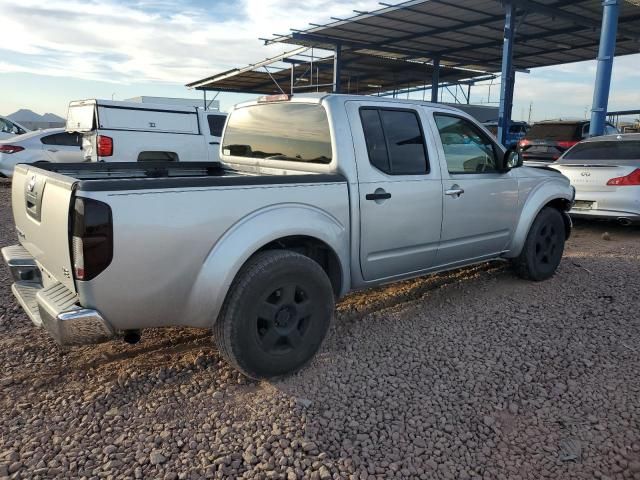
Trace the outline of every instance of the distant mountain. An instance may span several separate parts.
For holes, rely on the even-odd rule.
[[[17,122],[37,122],[42,121],[42,116],[28,109],[21,109],[9,115],[8,114],[8,118]]]
[[[21,109],[7,116],[10,119],[20,123],[48,122],[50,123],[55,122],[60,123],[65,123],[65,119],[59,116],[52,113],[45,113],[44,115],[40,115],[28,109]]]
[[[55,114],[51,113],[45,113],[45,114],[41,116],[42,120],[42,121],[53,122],[61,122],[63,123],[67,121],[63,118]]]

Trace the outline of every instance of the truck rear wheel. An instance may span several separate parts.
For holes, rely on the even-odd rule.
[[[218,319],[213,328],[213,335],[220,351],[230,364],[249,377],[258,379],[269,378],[293,372],[303,366],[315,355],[328,331],[334,311],[334,298],[331,283],[321,266],[306,256],[286,250],[271,250],[258,253],[243,266],[232,284]]]
[[[560,212],[554,208],[546,207],[541,210],[534,221],[527,236],[522,252],[513,261],[515,272],[522,278],[537,281],[545,280],[553,276],[562,258],[566,236],[564,221]]]

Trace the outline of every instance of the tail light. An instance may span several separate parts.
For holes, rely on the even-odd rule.
[[[0,153],[13,154],[24,150],[24,147],[15,145],[0,145]]]
[[[93,199],[77,197],[75,201],[72,220],[72,256],[74,271],[74,279],[79,280],[91,280],[104,271],[111,262],[113,254],[113,239],[112,216],[109,205]]]
[[[97,135],[97,152],[98,156],[103,157],[113,156],[113,138],[103,135]]]
[[[532,143],[528,140],[524,139],[518,142],[518,146],[521,148],[525,148],[524,147],[529,145]]]
[[[578,141],[558,141],[557,140],[556,145],[564,149],[568,149],[572,147],[578,143]]]
[[[629,175],[621,177],[617,177],[610,179],[607,183],[608,186],[640,186],[640,169],[636,169],[629,174]]]

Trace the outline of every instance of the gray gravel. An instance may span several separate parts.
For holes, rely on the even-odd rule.
[[[115,342],[98,346],[75,348],[63,355],[43,332],[33,328],[10,296],[8,269],[0,267],[0,478],[285,478],[560,479],[583,478],[640,479],[640,297],[640,230],[606,225],[579,224],[557,275],[550,281],[535,284],[519,280],[501,265],[485,265],[350,296],[338,306],[338,318],[322,351],[307,369],[278,382],[250,382],[225,365],[212,346],[208,332],[192,329],[168,329],[146,332],[141,343],[133,347]],[[0,245],[14,242],[7,182],[0,181]]]

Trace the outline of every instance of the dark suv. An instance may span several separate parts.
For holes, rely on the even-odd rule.
[[[544,164],[554,162],[567,150],[577,143],[589,136],[590,121],[585,120],[567,121],[545,121],[534,124],[529,130],[526,135],[518,144],[525,162]],[[619,133],[617,129],[609,123],[605,123],[605,135]]]

